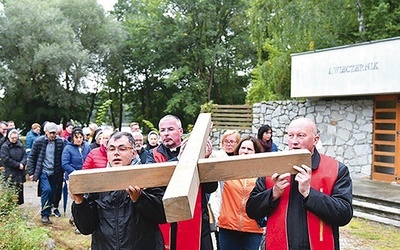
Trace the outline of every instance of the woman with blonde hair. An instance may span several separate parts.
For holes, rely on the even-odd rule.
[[[40,136],[40,132],[41,128],[40,124],[36,123],[33,123],[31,126],[31,130],[26,134],[26,138],[25,143],[26,141],[26,150],[27,156],[28,158],[33,145],[34,140]]]
[[[228,156],[234,155],[234,151],[237,144],[240,140],[240,135],[238,131],[234,130],[226,130],[221,139],[221,146],[222,148]]]
[[[240,135],[238,131],[234,130],[226,130],[221,138],[221,150],[217,151],[213,151],[210,158],[217,157],[225,157],[234,155],[235,148],[240,140]],[[217,190],[210,195],[209,204],[210,209],[213,215],[215,223],[215,232],[214,230],[217,246],[217,250],[220,250],[218,222],[218,218],[220,214],[220,212],[222,197],[221,199],[222,191],[223,181],[218,182],[218,186]]]

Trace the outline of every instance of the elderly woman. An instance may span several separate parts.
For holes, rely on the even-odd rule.
[[[1,147],[0,155],[1,155],[3,165],[5,169],[5,178],[11,182],[16,188],[18,197],[17,204],[20,205],[24,203],[23,184],[26,180],[25,173],[25,168],[27,160],[26,156],[26,152],[24,147],[19,139],[19,132],[15,129],[8,129],[6,136],[6,140]]]
[[[79,127],[77,127],[72,130],[71,135],[71,142],[68,142],[64,148],[62,154],[62,167],[65,171],[65,179],[69,181],[69,174],[76,170],[81,170],[84,162],[91,149],[89,144],[84,140],[84,135],[82,129]],[[74,224],[72,215],[70,219],[70,224]],[[77,234],[80,231],[76,231]]]
[[[213,151],[210,157],[223,157],[230,156],[234,155],[236,147],[240,141],[241,136],[239,132],[235,130],[226,130],[223,134],[221,138],[221,150],[217,151]],[[217,250],[221,249],[219,238],[218,218],[219,218],[222,199],[222,189],[223,183],[222,181],[218,183],[218,189],[210,195],[209,203],[211,211],[215,220],[215,224],[216,228],[214,232],[216,240]]]
[[[100,139],[100,147],[94,148],[88,154],[82,167],[82,169],[104,168],[106,167],[108,162],[107,157],[107,153],[106,146],[111,134],[113,133],[112,129],[108,128],[103,129],[98,135],[98,139]]]
[[[238,131],[234,130],[228,130],[222,135],[221,142],[221,146],[225,153],[230,156],[234,155],[234,152],[235,148],[239,142],[240,140],[240,135]]]

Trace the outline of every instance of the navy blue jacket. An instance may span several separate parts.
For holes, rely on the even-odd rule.
[[[34,175],[34,181],[39,180],[42,172],[43,163],[45,155],[47,145],[49,141],[46,135],[44,135],[37,138],[34,143],[30,154],[28,160],[28,164],[29,176]],[[54,140],[55,146],[54,169],[55,176],[62,175],[64,172],[62,168],[61,159],[62,152],[64,147],[64,142],[62,138],[56,137],[55,142]]]
[[[82,146],[82,150],[80,153],[79,147],[76,145],[72,143],[68,142],[66,146],[64,148],[62,154],[62,167],[67,175],[65,177],[67,181],[68,179],[69,174],[76,170],[78,170],[82,169],[82,166],[87,156],[91,149],[88,143],[83,141]]]

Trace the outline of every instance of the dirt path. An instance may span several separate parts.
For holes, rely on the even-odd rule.
[[[40,211],[41,202],[40,201],[40,197],[37,196],[37,188],[38,184],[37,182],[27,181],[24,185],[24,199],[25,203],[20,207],[25,208],[32,208],[32,209],[36,208]],[[65,215],[66,216],[70,216],[70,210],[71,202],[72,202],[70,197],[68,197],[67,204],[67,209]],[[63,211],[63,197],[60,202],[59,209],[60,211],[64,216]]]
[[[25,203],[19,207],[24,211],[24,213],[29,215],[33,223],[40,227],[45,227],[49,229],[49,235],[51,238],[46,244],[46,249],[70,249],[85,250],[90,249],[91,235],[86,236],[81,234],[76,234],[75,228],[69,224],[69,219],[71,214],[70,209],[72,201],[68,196],[66,212],[63,211],[63,199],[61,200],[59,209],[62,215],[62,216],[58,218],[51,215],[50,220],[54,223],[50,225],[42,225],[40,213],[41,207],[40,197],[37,196],[37,182],[28,181],[24,185],[24,197]]]

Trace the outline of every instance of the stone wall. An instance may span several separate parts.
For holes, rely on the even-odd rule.
[[[350,172],[361,177],[371,176],[372,160],[373,107],[373,100],[360,100],[304,101],[275,101],[258,103],[253,105],[253,124],[252,131],[240,131],[242,136],[249,135],[256,136],[258,128],[265,124],[269,124],[273,130],[273,141],[277,144],[279,151],[288,150],[286,133],[288,125],[293,119],[300,117],[307,117],[316,122],[320,137],[320,142],[317,147],[320,152],[330,156],[342,162],[349,167]],[[215,149],[220,147],[220,138],[224,131],[213,129],[212,134],[212,142]]]

